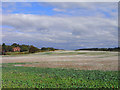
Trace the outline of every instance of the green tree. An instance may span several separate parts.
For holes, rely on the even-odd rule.
[[[54,51],[55,49],[51,47],[46,47],[48,48],[42,47],[41,50],[44,51]]]
[[[2,46],[2,54],[5,55],[7,50],[6,47],[5,43],[3,43]]]
[[[7,52],[12,52],[12,46],[6,46]]]
[[[29,49],[29,53],[34,53],[40,51],[40,49],[38,49],[38,48],[31,45]]]
[[[44,47],[41,48],[42,51],[46,51],[48,49]]]
[[[20,45],[16,43],[15,44],[14,42],[11,46],[16,47]]]
[[[29,51],[29,45],[20,45],[21,51],[21,52],[28,51]]]

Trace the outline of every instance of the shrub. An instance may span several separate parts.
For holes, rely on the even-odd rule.
[[[29,53],[33,53],[38,52],[41,50],[36,47],[32,46],[30,46],[29,51]]]

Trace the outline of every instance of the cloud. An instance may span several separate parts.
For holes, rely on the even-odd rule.
[[[21,11],[25,9],[27,7],[32,7],[32,4],[28,2],[18,2],[20,3],[16,2],[2,2],[2,9],[3,13],[7,14],[12,13],[18,11],[18,8],[20,12]]]
[[[17,42],[17,40],[26,42],[27,41],[32,42],[36,41],[37,42],[47,42],[47,46],[48,44],[48,43],[53,45],[53,46],[58,44],[62,47],[69,46],[66,48],[74,48],[83,46],[88,47],[102,47],[113,46],[117,45],[117,39],[118,41],[117,32],[117,21],[109,18],[93,17],[67,17],[49,16],[45,16],[26,14],[11,14],[9,15],[3,15],[3,26],[5,26],[5,28],[3,28],[3,41],[16,42]],[[11,30],[10,28],[11,26]]]
[[[3,22],[2,20],[3,26],[3,33],[2,37],[4,42],[8,42],[11,43],[15,42],[24,43],[29,43],[37,45],[39,47],[46,46],[50,46],[60,48],[70,49],[74,49],[82,47],[113,47],[118,45],[118,24],[117,26],[118,12],[117,14],[118,7],[117,3],[108,3],[110,2],[104,3],[100,2],[102,3],[93,2],[95,3],[81,2],[77,3],[69,2],[65,3],[65,2],[44,3],[40,2],[41,3],[4,3],[4,12],[6,12],[7,13],[3,13]],[[41,12],[45,12],[45,13],[41,15],[41,14],[36,15],[34,12],[35,10],[39,11],[36,9],[35,5],[37,5],[37,7],[41,7],[39,9],[43,8],[45,9]],[[29,8],[27,9],[24,7],[31,7],[31,12],[28,12]],[[26,13],[33,13],[31,14],[24,14]],[[20,7],[18,7],[18,4],[20,4]],[[49,12],[47,11],[50,10]]]
[[[13,2],[4,2],[2,6],[3,8],[3,13],[10,13],[8,14],[13,13],[20,13],[25,14],[23,13],[31,14],[31,13],[33,14],[39,12],[37,11],[39,10],[34,8],[34,10],[30,7],[35,7],[36,5],[36,8],[42,7],[44,8],[43,10],[47,10],[46,8],[50,7],[49,10],[51,12],[55,11],[54,12],[52,15],[59,16],[63,15],[64,17],[64,15],[73,16],[96,16],[109,18],[113,18],[115,19],[118,14],[117,12],[118,8],[118,3],[116,2],[38,2],[34,3],[30,2],[18,2],[20,3],[16,2],[17,3]],[[48,15],[49,13],[45,12],[47,13],[42,13],[42,15],[45,14],[43,15]],[[43,12],[45,11],[41,11]]]
[[[55,8],[54,7],[53,11],[61,12],[65,12],[67,10]]]
[[[58,12],[58,11],[62,12],[62,11],[65,13],[61,13],[67,15],[82,16],[96,16],[107,17],[109,16],[111,18],[116,18],[116,17],[118,13],[117,14],[118,7],[118,3],[116,2],[98,2],[100,3],[96,2],[76,2],[78,3],[74,2],[57,2],[53,3],[52,2],[48,3],[39,3],[40,5],[54,7],[55,10],[54,11]],[[58,15],[60,14],[59,12]]]
[[[40,5],[49,6],[47,5],[52,6],[57,8],[68,9],[88,9],[91,10],[89,9],[94,10],[99,10],[97,9],[105,10],[103,11],[110,9],[108,10],[114,9],[118,7],[118,3],[116,2],[50,2],[46,3],[39,3]]]

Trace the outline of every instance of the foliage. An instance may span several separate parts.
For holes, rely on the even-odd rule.
[[[33,46],[30,46],[29,53],[34,53],[39,51],[40,49],[37,48]]]
[[[120,51],[120,47],[116,47],[114,48],[90,48],[78,49],[76,51],[82,50],[86,50],[99,51]]]
[[[43,47],[42,46],[41,51],[55,51],[55,49],[51,47],[49,47],[45,48],[47,47]]]
[[[40,49],[32,45],[24,45],[26,44],[20,45],[16,43],[11,44],[13,45],[6,45],[4,42],[2,45],[2,52],[1,50],[3,56],[4,55],[9,55],[7,54],[11,55],[10,52],[13,52],[13,48],[16,47],[20,47],[20,52],[26,52],[33,53],[41,51],[41,52],[48,51],[54,51],[59,49],[55,49],[51,47],[46,47],[48,48],[44,47],[43,47]]]
[[[6,49],[7,52],[12,52],[12,48],[14,47],[11,46],[6,46],[7,51]]]
[[[33,53],[39,50],[37,47],[34,47],[34,46],[24,45],[24,44],[23,45],[20,45],[16,43],[13,43],[12,45],[5,45],[5,43],[2,44],[2,51],[1,52],[2,52],[2,55],[11,55],[11,52],[13,52],[13,49],[14,47],[20,47],[20,52],[26,53],[27,52],[28,53],[30,51],[30,52],[33,52]],[[16,53],[12,53],[12,54],[16,54]],[[32,51],[31,51],[31,48],[32,48]],[[20,54],[19,52],[18,54]],[[29,50],[30,49],[30,50]],[[22,53],[21,53],[22,54]]]
[[[5,43],[3,43],[2,46],[2,54],[5,55],[7,54],[5,53],[7,50]]]
[[[29,47],[31,46],[28,45],[20,45],[21,52],[28,51],[29,51]]]
[[[20,45],[16,43],[15,44],[14,42],[11,46],[16,47]]]
[[[95,70],[91,71],[87,70],[80,70],[68,69],[50,68],[46,68],[28,67],[19,67],[11,66],[15,64],[8,64],[8,66],[3,64],[2,71],[2,88],[118,88],[118,72],[116,71],[99,71]]]

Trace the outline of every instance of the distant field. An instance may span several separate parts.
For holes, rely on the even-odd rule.
[[[8,55],[3,57],[3,61],[1,62],[6,63],[24,63],[28,62],[31,64],[25,64],[21,66],[28,67],[40,67],[57,68],[57,67],[64,68],[71,68],[83,70],[118,70],[118,54],[117,52],[113,52],[97,51],[56,51],[54,52],[42,52],[33,54],[19,55]]]
[[[2,87],[5,88],[107,88],[105,87],[112,88],[118,88],[118,53],[116,52],[95,51],[94,51],[57,51],[53,52],[42,52],[33,54],[19,55],[12,55],[3,56],[2,61],[3,68],[2,69]]]

